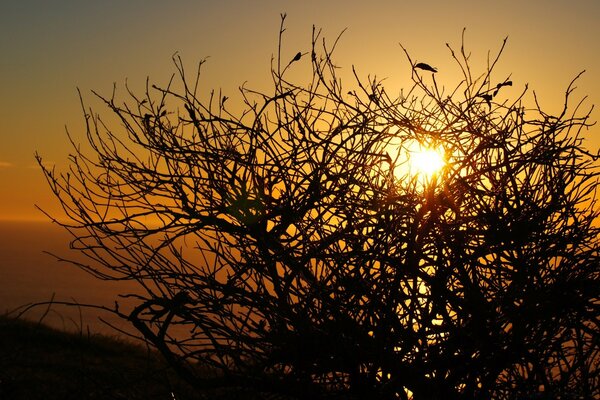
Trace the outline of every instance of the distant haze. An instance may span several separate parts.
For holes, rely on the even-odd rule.
[[[75,252],[68,250],[69,234],[57,226],[42,222],[0,222],[0,312],[5,313],[25,304],[50,300],[54,293],[56,301],[72,301],[113,307],[115,299],[124,302],[116,296],[120,293],[130,293],[136,290],[135,284],[128,282],[107,282],[95,278],[71,264],[58,261],[43,251],[54,252],[62,256],[82,259]],[[108,314],[88,309],[54,305],[43,321],[56,327],[71,330],[87,329],[88,325],[93,332],[114,332],[98,320],[99,315],[118,325],[123,326],[121,322]],[[38,307],[25,314],[26,318],[36,320],[44,313],[46,307]],[[84,319],[80,321],[79,311]]]

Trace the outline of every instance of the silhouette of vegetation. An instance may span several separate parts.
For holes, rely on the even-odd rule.
[[[130,321],[190,383],[203,391],[228,385],[298,398],[461,399],[592,398],[600,396],[599,251],[596,197],[598,155],[586,150],[582,133],[590,127],[589,114],[573,96],[573,83],[566,89],[564,107],[557,116],[524,104],[527,87],[516,95],[518,84],[493,74],[502,50],[479,75],[464,49],[449,51],[464,77],[452,90],[437,84],[444,71],[407,59],[413,67],[409,85],[400,97],[391,96],[376,78],[363,78],[353,69],[352,89],[344,88],[332,58],[337,40],[330,46],[314,31],[311,51],[285,57],[282,47],[283,17],[279,50],[272,64],[273,93],[239,88],[243,109],[229,108],[227,97],[213,93],[204,101],[199,91],[202,63],[192,77],[175,56],[176,76],[165,88],[149,84],[142,98],[128,90],[129,101],[99,96],[122,125],[105,123],[98,115],[86,111],[88,149],[74,143],[69,172],[61,173],[42,167],[69,220],[60,224],[73,233],[73,248],[89,256],[89,264],[78,264],[101,279],[135,279],[146,294],[129,297],[135,304],[130,310],[116,307],[111,311]],[[443,149],[445,166],[428,176],[409,167],[413,146]],[[308,67],[312,74],[307,84],[297,84],[287,78],[292,70]],[[196,365],[209,366],[220,373],[212,378],[194,374]]]
[[[173,372],[158,353],[116,338],[99,335],[87,335],[82,332],[72,333],[54,330],[43,324],[7,317],[0,314],[0,398],[14,400],[38,400],[90,399],[94,398],[140,400],[176,398],[182,400],[190,400],[200,398],[196,392]]]

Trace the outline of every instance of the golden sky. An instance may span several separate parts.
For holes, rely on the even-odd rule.
[[[439,68],[438,81],[454,86],[457,77],[449,73],[451,62],[445,42],[459,46],[462,29],[466,28],[466,44],[477,67],[484,68],[488,50],[497,51],[505,37],[510,38],[498,71],[512,75],[515,96],[527,84],[536,91],[543,107],[554,111],[562,104],[564,89],[581,70],[587,71],[578,84],[577,96],[589,96],[587,105],[600,105],[600,0],[461,1],[431,0],[426,2],[397,0],[350,1],[346,0],[305,1],[259,0],[202,1],[116,0],[95,1],[65,0],[23,0],[0,2],[0,219],[44,219],[34,203],[53,211],[56,207],[33,156],[37,149],[48,164],[64,170],[68,153],[65,125],[76,137],[83,138],[83,120],[76,89],[80,88],[87,102],[103,113],[89,91],[93,89],[109,96],[114,82],[121,86],[126,78],[133,87],[141,87],[147,76],[159,83],[167,81],[174,69],[170,57],[177,51],[190,65],[208,56],[203,83],[205,90],[221,89],[231,97],[236,95],[236,88],[245,81],[249,87],[267,88],[271,56],[276,52],[280,12],[288,13],[284,49],[292,57],[296,51],[309,51],[312,25],[322,28],[325,36],[332,40],[346,27],[336,58],[338,65],[349,71],[353,64],[363,76],[373,74],[386,79],[387,90],[393,94],[409,84],[410,72],[398,42],[406,47],[414,60],[423,61]],[[588,131],[590,148],[596,149],[600,143],[600,127]],[[594,110],[593,119],[598,120],[598,112]]]

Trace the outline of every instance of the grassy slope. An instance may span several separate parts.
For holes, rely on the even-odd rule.
[[[157,399],[180,400],[198,398],[157,356],[141,346],[136,346],[111,337],[96,335],[89,336],[61,332],[36,323],[0,317],[0,399]]]

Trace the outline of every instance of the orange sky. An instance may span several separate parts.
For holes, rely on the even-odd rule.
[[[88,2],[75,0],[67,1],[24,0],[0,3],[0,219],[44,219],[34,207],[34,202],[50,210],[57,209],[33,157],[37,149],[48,163],[64,169],[68,153],[65,124],[76,137],[83,138],[83,121],[76,90],[79,86],[89,104],[104,113],[90,94],[91,89],[110,95],[113,83],[122,84],[127,77],[133,87],[140,87],[148,75],[157,82],[165,82],[173,71],[171,56],[176,50],[190,64],[210,55],[205,71],[204,89],[221,89],[232,98],[239,85],[246,81],[249,87],[267,88],[271,55],[275,53],[280,12],[288,12],[285,48],[291,56],[297,52],[309,50],[312,24],[322,27],[326,37],[332,39],[347,27],[337,54],[337,64],[348,71],[353,63],[365,77],[368,73],[387,78],[386,86],[392,94],[407,84],[410,74],[398,42],[408,48],[413,58],[439,67],[438,81],[454,86],[457,77],[449,72],[451,62],[445,43],[459,44],[462,28],[467,27],[466,39],[476,66],[484,68],[487,50],[497,51],[504,37],[509,36],[509,44],[498,71],[512,73],[514,95],[527,83],[537,92],[543,106],[553,110],[561,104],[564,90],[572,78],[583,69],[588,70],[577,86],[579,96],[589,95],[588,105],[600,103],[600,0],[465,1],[419,1],[377,0],[352,2],[345,0],[313,1],[172,1],[143,0]],[[600,144],[600,127],[589,131],[589,147],[596,149]],[[592,116],[597,121],[599,114],[596,110]]]

